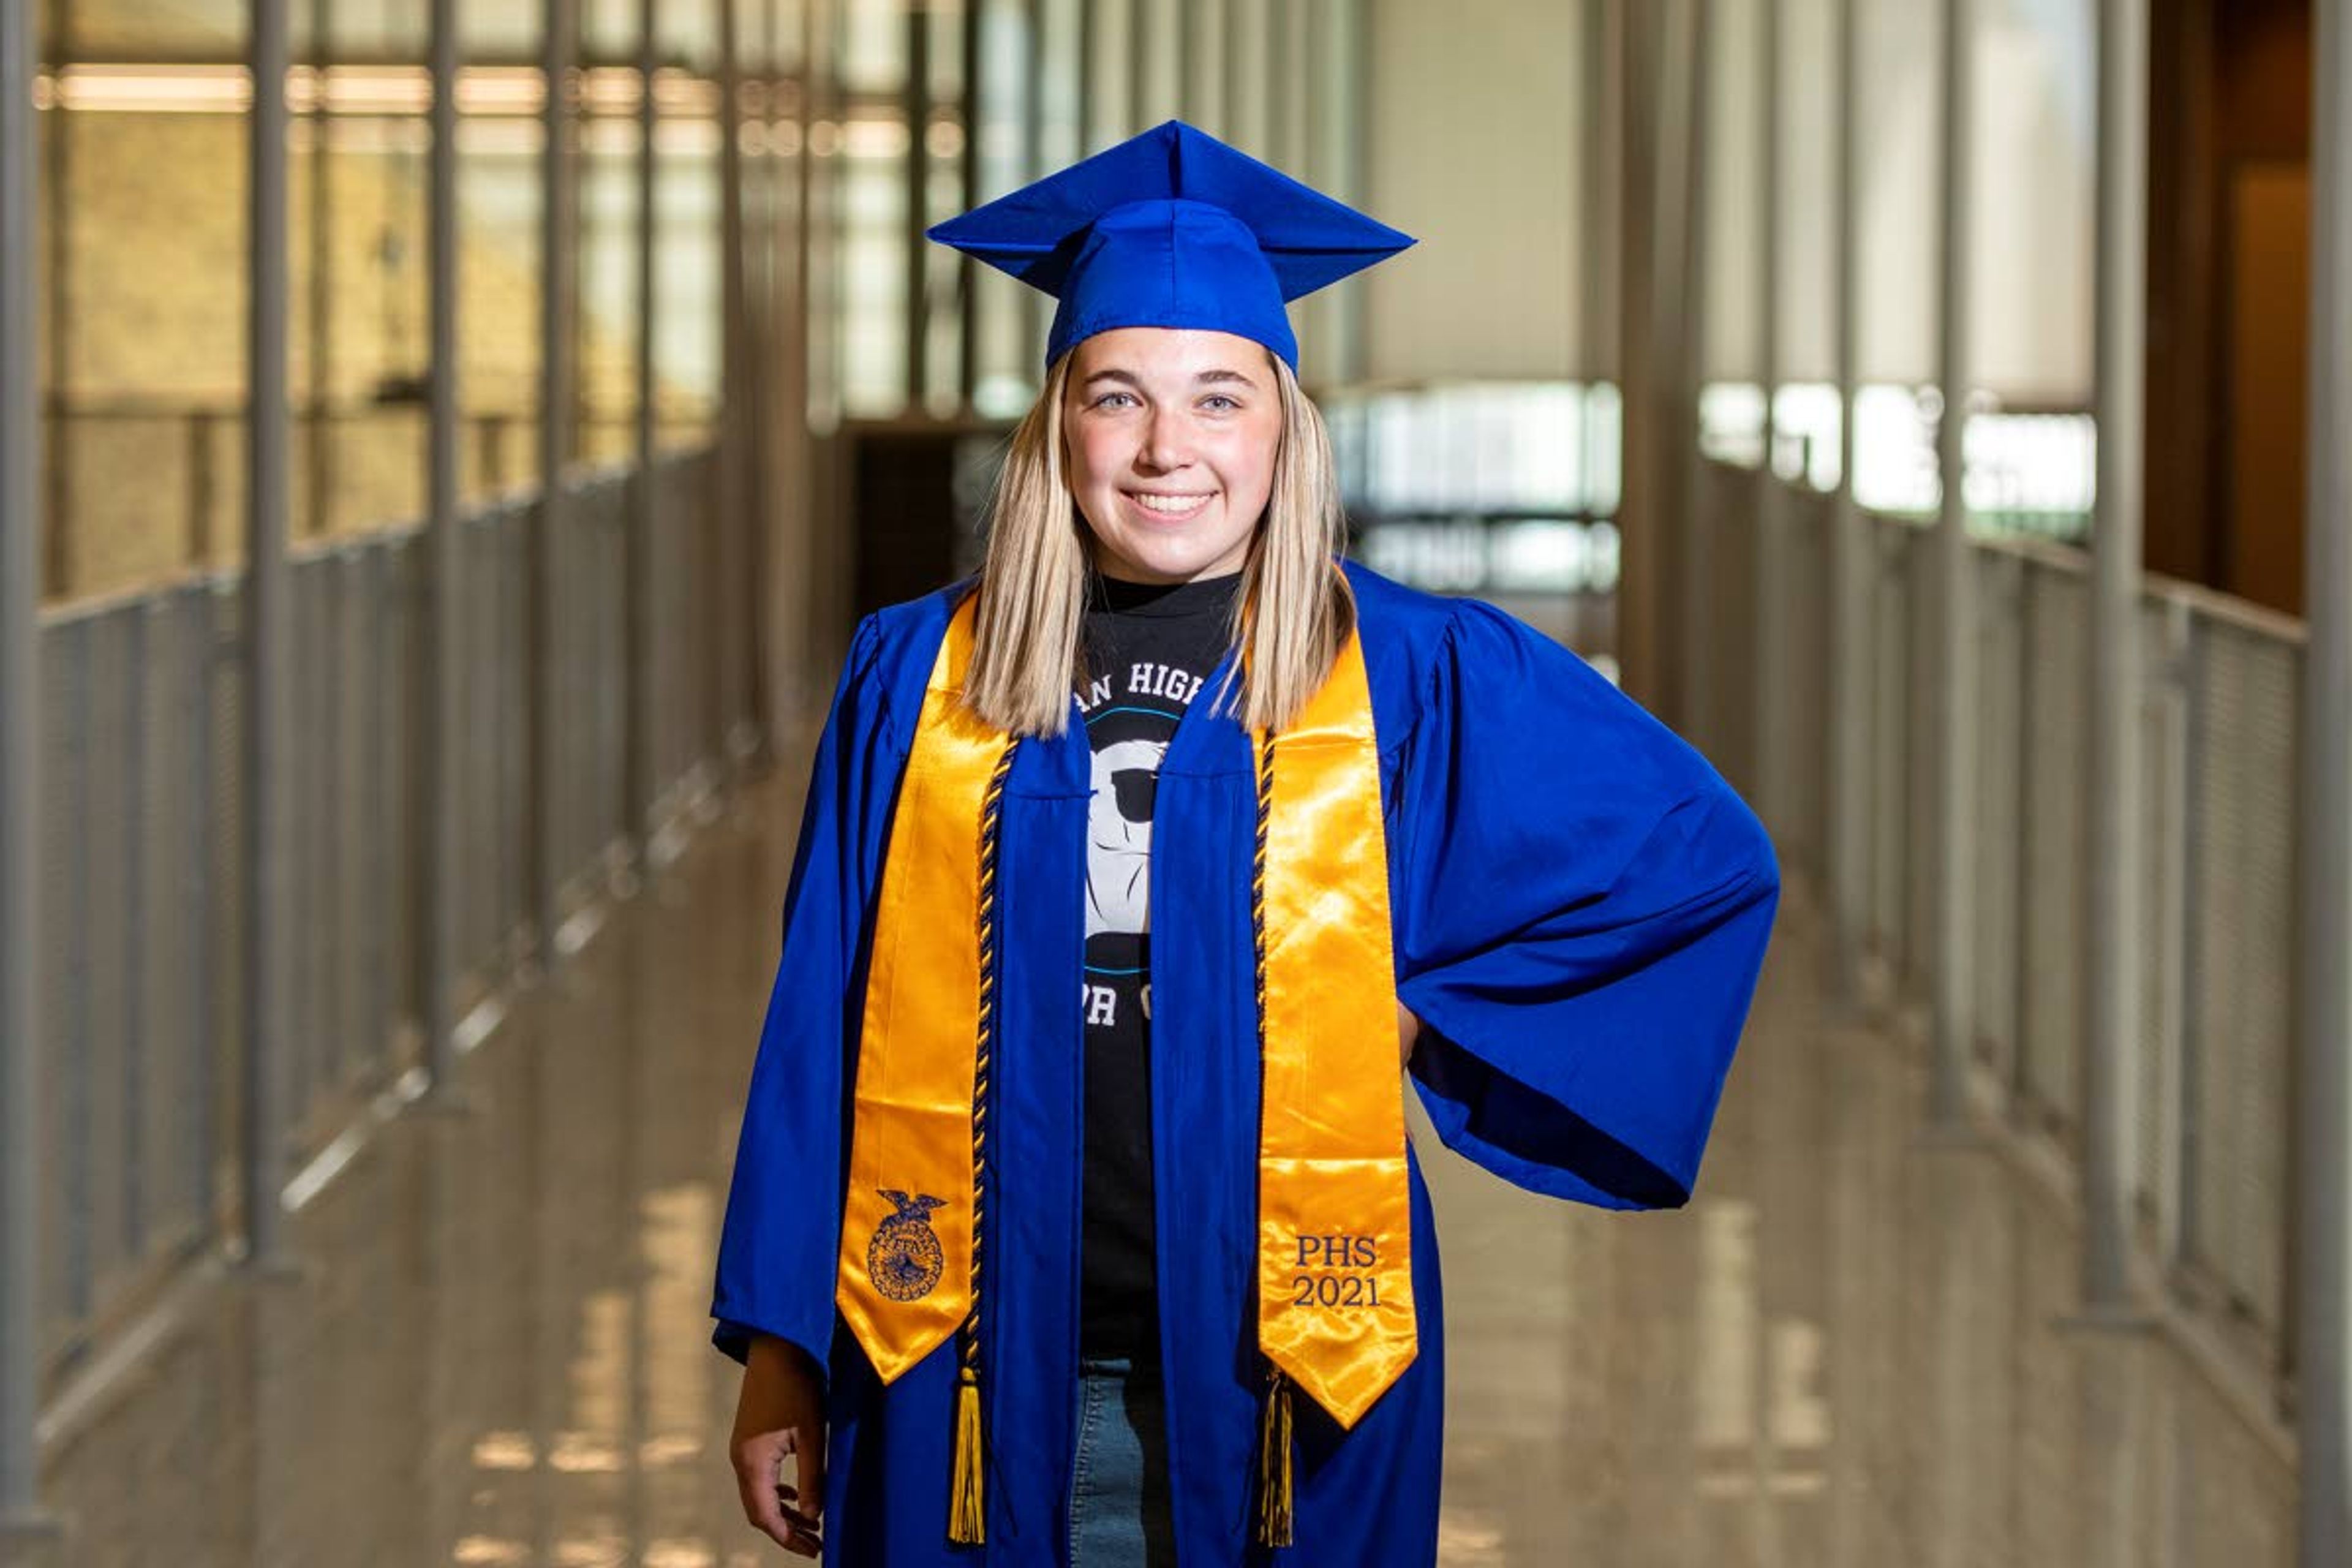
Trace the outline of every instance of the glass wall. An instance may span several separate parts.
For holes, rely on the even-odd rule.
[[[767,279],[799,204],[777,174],[801,145],[792,116],[821,102],[811,297],[827,340],[809,349],[815,416],[1012,418],[1034,397],[1052,300],[922,237],[922,228],[1171,117],[1181,116],[1346,199],[1360,196],[1363,0],[722,0],[733,6],[742,82],[746,266]],[[236,564],[244,536],[248,6],[199,0],[164,11],[101,0],[57,7],[41,79],[50,594],[89,595]],[[293,8],[289,206],[290,532],[298,545],[416,522],[426,505],[431,140],[426,0],[308,0]],[[576,69],[567,74],[572,223],[556,263],[570,269],[573,477],[633,459],[647,342],[657,445],[674,450],[709,439],[725,387],[720,1],[579,0]],[[545,272],[544,0],[489,0],[459,7],[459,492],[468,504],[538,485]],[[1344,384],[1359,363],[1360,301],[1340,288],[1297,306],[1304,376],[1314,385]],[[654,196],[643,184],[639,29],[654,16]],[[641,233],[652,226],[653,320],[642,320]],[[174,266],[145,264],[158,235],[170,235]]]
[[[922,27],[927,68],[919,99],[908,110],[922,127],[921,227],[950,218],[969,206],[965,159],[969,118],[963,29],[968,17],[976,21],[979,0],[937,0],[910,18],[910,27]],[[911,400],[933,416],[951,416],[960,408],[964,313],[970,303],[962,293],[965,272],[951,248],[921,239],[919,300],[922,356],[919,393]]]
[[[478,14],[471,7],[459,54],[465,63],[458,102],[459,334],[458,394],[461,406],[460,497],[465,505],[540,484],[539,419],[540,316],[542,299],[543,150],[542,92],[537,62],[542,44],[538,7]]]
[[[245,532],[249,136],[246,5],[206,0],[163,9],[105,1],[47,7],[38,80],[46,595],[53,600],[132,590],[240,563]],[[328,0],[292,7],[289,150],[289,536],[297,546],[418,521],[426,505],[430,109],[425,0]],[[458,133],[460,496],[467,504],[538,484],[544,193],[541,0],[461,5]],[[583,0],[579,20],[575,461],[607,466],[634,458],[640,337],[639,0]],[[709,439],[722,395],[720,40],[716,3],[657,7],[655,384],[660,444],[673,449]],[[767,104],[763,60],[798,65],[803,12],[781,0],[736,0],[748,104]]]
[[[1979,0],[1971,200],[1970,380],[1978,394],[1968,432],[1967,502],[1979,525],[2075,538],[2082,536],[2095,490],[2095,425],[2092,417],[2096,132],[2096,0]]]
[[[1037,7],[1022,0],[973,0],[980,7],[979,59],[974,98],[977,130],[975,202],[988,201],[1019,187],[1045,170],[1032,165],[1026,143],[1024,115],[1040,83],[1031,70],[1036,54],[1030,18]],[[1036,384],[1042,331],[1034,334],[1028,300],[1037,292],[992,268],[973,264],[966,270],[971,283],[976,363],[971,376],[973,406],[982,417],[1016,418],[1024,409]]]
[[[942,0],[910,9],[899,0],[841,0],[838,66],[845,102],[837,162],[841,193],[835,229],[841,307],[832,321],[845,412],[853,416],[1017,416],[1035,394],[1052,300],[920,237],[922,229],[1176,116],[1347,199],[1360,178],[1356,143],[1363,0],[1224,0],[1192,6],[1168,0]],[[1343,380],[1356,329],[1345,289],[1301,303],[1302,370],[1310,381]]]
[[[1265,157],[1270,116],[1268,111],[1272,85],[1270,51],[1265,44],[1276,0],[1224,0],[1224,47],[1219,68],[1223,73],[1225,127],[1220,137],[1257,156]]]
[[[1130,123],[1138,131],[1179,116],[1185,35],[1184,6],[1177,0],[1133,0],[1136,16],[1130,70],[1134,85]]]
[[[720,88],[709,63],[688,55],[685,68],[666,66],[656,77],[656,187],[653,223],[656,275],[653,369],[656,444],[663,451],[700,445],[711,438],[723,389],[722,342],[724,272],[721,146],[726,129]],[[597,332],[605,322],[593,292],[583,295],[583,331]],[[634,303],[609,318],[615,324],[635,321]],[[590,265],[583,236],[583,266]],[[666,45],[665,58],[678,58]],[[615,235],[629,231],[616,222]]]
[[[52,600],[115,591],[237,559],[244,498],[246,130],[239,8],[198,6],[148,29],[144,6],[48,6],[42,75],[35,85],[42,199],[37,215],[44,451],[44,594]]]
[[[641,341],[639,226],[644,214],[638,7],[607,1],[584,11],[581,34],[583,65],[573,151],[578,174],[572,336],[578,383],[567,462],[597,465],[626,461],[635,452]],[[666,119],[697,96],[675,90],[678,72],[656,75],[655,92],[657,203],[669,199],[661,150],[677,136]],[[675,309],[660,259],[657,223],[654,333],[659,335]],[[542,174],[535,161],[520,174],[537,188]],[[656,34],[656,60],[667,41]]]
[[[1126,138],[1135,124],[1130,107],[1133,76],[1131,62],[1135,6],[1114,0],[1097,0],[1083,10],[1081,20],[1084,61],[1085,153],[1097,152]]]
[[[1941,19],[1937,8],[1897,0],[1856,0],[1857,94],[1853,110],[1855,136],[1872,151],[1854,197],[1867,264],[1855,277],[1857,395],[1855,494],[1864,506],[1881,511],[1923,512],[1934,509],[1937,487],[1935,453],[1937,352],[1935,331],[1940,258]]]
[[[844,412],[855,416],[898,412],[908,399],[906,371],[912,291],[908,285],[906,232],[909,219],[908,165],[910,142],[903,110],[908,73],[908,42],[902,9],[894,0],[843,0],[841,69],[844,113],[839,157],[838,311],[840,387]]]
[[[425,40],[400,6],[376,5],[319,16],[310,35],[311,90],[297,77],[289,174],[291,383],[297,415],[289,532],[293,539],[355,533],[383,521],[414,519],[423,512],[430,300],[427,182],[429,90],[423,78]]]
[[[2095,15],[2091,0],[1977,0],[1970,5],[1969,290],[1966,311],[1968,503],[1978,526],[2076,537],[2091,506],[2095,441],[2089,416]],[[1764,375],[1772,374],[1776,471],[1818,489],[1836,487],[1840,401],[1835,383],[1835,201],[1843,173],[1833,139],[1838,11],[1832,0],[1717,0],[1713,16],[1703,193],[1705,323],[1700,403],[1701,445],[1713,457],[1752,466],[1763,460]],[[1942,7],[1895,0],[1853,0],[1858,63],[1854,133],[1869,153],[1855,197],[1861,247],[1857,290],[1856,497],[1871,510],[1925,515],[1937,505],[1935,448],[1941,407],[1937,334],[1942,247],[1944,22]],[[1778,260],[1776,298],[1765,300],[1755,259],[1770,244]],[[1778,37],[1777,117],[1767,46]]]
[[[2081,409],[2090,402],[2095,160],[2096,0],[1978,0],[1972,242],[1972,378],[2010,407]]]
[[[1183,26],[1186,30],[1182,117],[1223,140],[1229,101],[1223,63],[1227,8],[1221,5],[1195,5],[1182,7]]]
[[[1773,151],[1784,220],[1777,227],[1777,274],[1773,467],[1783,478],[1833,490],[1838,483],[1840,397],[1836,395],[1835,196],[1841,173],[1834,131],[1839,38],[1835,0],[1780,0],[1778,131]]]

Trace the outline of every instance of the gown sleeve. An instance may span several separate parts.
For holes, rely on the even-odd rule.
[[[712,1342],[730,1358],[744,1362],[754,1333],[776,1334],[797,1344],[825,1368],[831,1339],[843,1182],[845,1077],[857,954],[879,861],[893,782],[880,682],[873,677],[878,624],[869,616],[856,628],[815,752],[782,909],[782,942],[742,1117],[716,1266]]]
[[[1696,751],[1565,647],[1490,605],[1460,601],[1399,766],[1393,831],[1400,836],[1394,910],[1399,999],[1423,1020],[1410,1070],[1434,1127],[1446,1145],[1519,1186],[1612,1208],[1672,1206],[1686,1202],[1758,980],[1780,893],[1777,858],[1759,818]]]

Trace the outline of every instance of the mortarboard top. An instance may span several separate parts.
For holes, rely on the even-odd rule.
[[[1180,120],[1171,120],[927,230],[928,237],[985,262],[1058,300],[1045,357],[1047,365],[1087,335],[1122,326],[1192,327],[1226,331],[1264,343],[1297,370],[1298,353],[1284,304],[1404,249],[1415,241]]]

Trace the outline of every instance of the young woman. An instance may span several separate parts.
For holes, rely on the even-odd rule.
[[[859,624],[816,752],[718,1261],[714,1342],[747,1367],[731,1447],[747,1517],[789,1551],[857,1564],[1234,1564],[1426,1565],[1435,1560],[1444,1331],[1428,1196],[1403,1129],[1408,1075],[1447,1144],[1522,1186],[1612,1208],[1686,1202],[1755,984],[1778,900],[1777,861],[1757,819],[1698,754],[1567,649],[1485,603],[1421,594],[1349,561],[1326,435],[1299,384],[1285,303],[1412,242],[1175,121],[930,231],[1058,298],[1042,394],[1012,438],[980,573]]]

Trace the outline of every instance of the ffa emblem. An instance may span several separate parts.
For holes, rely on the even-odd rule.
[[[866,1259],[869,1276],[882,1295],[893,1300],[915,1300],[928,1294],[940,1279],[943,1265],[943,1249],[928,1218],[932,1210],[945,1206],[944,1199],[887,1189],[877,1190],[897,1206],[897,1213],[882,1221],[869,1242]]]

